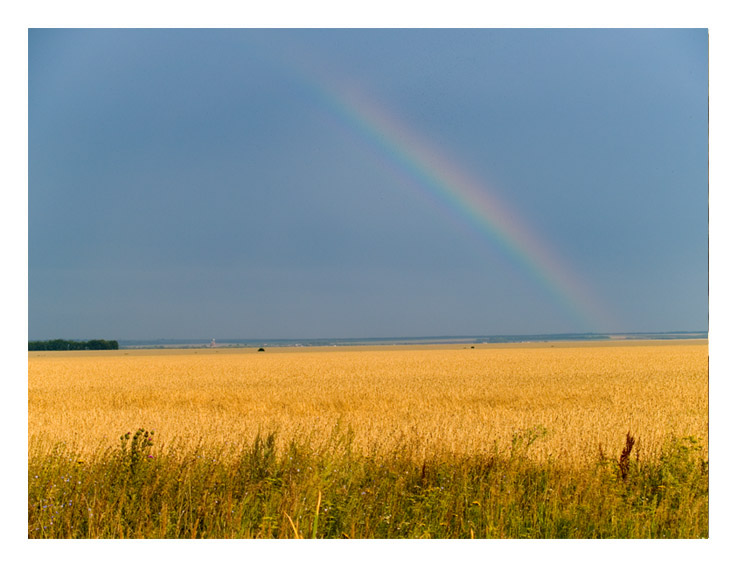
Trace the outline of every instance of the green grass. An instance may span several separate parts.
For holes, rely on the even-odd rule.
[[[525,451],[540,432],[530,432],[505,451],[495,448],[483,455],[439,455],[421,462],[412,458],[410,447],[398,447],[390,455],[365,455],[354,450],[350,434],[337,429],[330,442],[318,447],[294,440],[278,451],[275,435],[260,436],[244,447],[203,448],[186,451],[171,448],[153,453],[153,434],[142,430],[132,437],[122,436],[119,450],[102,452],[84,460],[62,446],[47,454],[32,454],[29,463],[28,538],[552,538],[708,538],[708,467],[695,438],[675,440],[656,458],[643,463],[630,455],[602,456],[584,469],[553,459],[543,463],[529,459]]]

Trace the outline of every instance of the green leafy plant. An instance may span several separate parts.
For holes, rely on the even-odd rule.
[[[152,453],[154,431],[149,431],[142,428],[136,431],[131,438],[131,433],[127,432],[119,438],[120,442],[121,456],[122,460],[128,464],[132,473],[136,472],[143,462],[154,457]]]

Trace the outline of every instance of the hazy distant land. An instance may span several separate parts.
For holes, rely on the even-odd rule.
[[[215,338],[214,343],[217,348],[258,347],[331,346],[393,345],[460,344],[477,344],[547,342],[628,340],[663,340],[706,339],[709,334],[705,331],[672,332],[626,333],[573,333],[522,335],[484,335],[389,337],[293,339],[273,339]],[[213,339],[162,339],[127,339],[118,341],[121,349],[170,348],[195,348],[212,347]]]

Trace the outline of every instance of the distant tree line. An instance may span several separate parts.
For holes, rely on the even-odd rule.
[[[119,350],[118,340],[110,340],[96,339],[88,341],[76,341],[60,339],[45,341],[29,341],[28,346],[28,351],[37,351],[44,350],[48,351],[71,350]]]

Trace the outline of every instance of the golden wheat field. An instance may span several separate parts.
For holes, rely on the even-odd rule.
[[[574,464],[589,462],[599,456],[599,448],[611,456],[620,451],[627,431],[635,435],[643,458],[674,436],[698,436],[708,448],[708,346],[702,341],[575,343],[538,343],[511,345],[458,345],[395,347],[275,348],[262,352],[251,349],[148,350],[56,353],[30,352],[28,362],[29,451],[45,449],[60,441],[82,452],[117,446],[119,435],[141,427],[156,431],[157,447],[249,443],[257,433],[276,431],[280,441],[299,437],[319,443],[328,438],[336,425],[353,431],[357,448],[369,452],[391,451],[401,445],[421,458],[436,451],[477,453],[495,445],[508,446],[514,435],[536,428],[547,432],[530,447],[535,459],[553,455]]]

